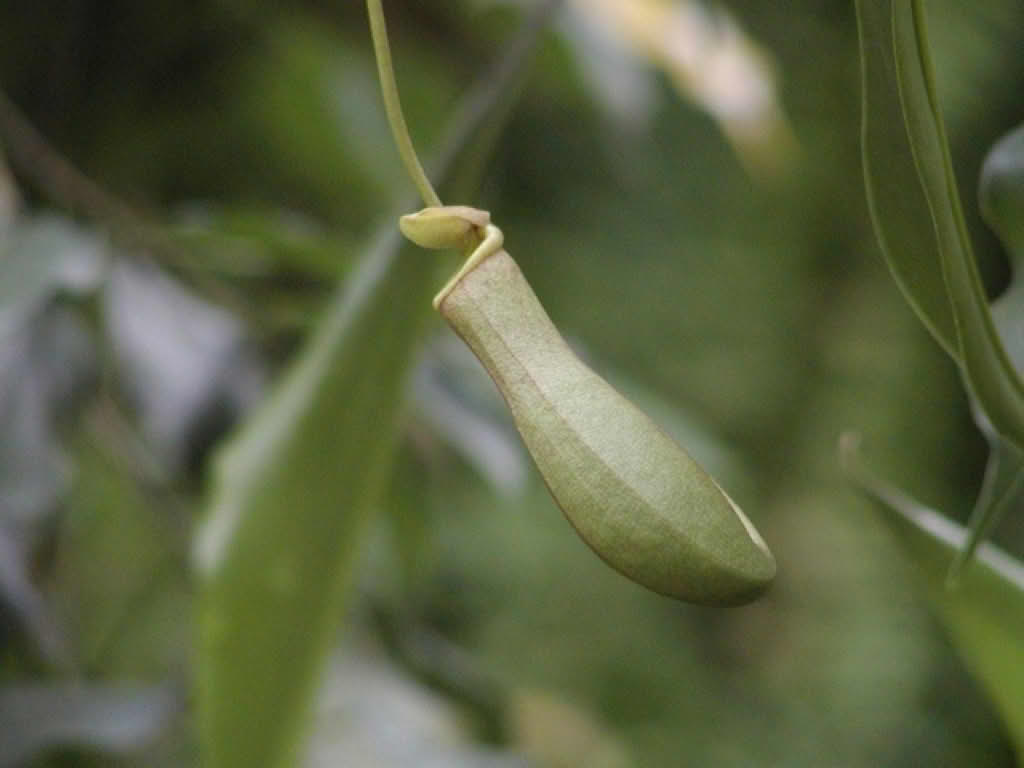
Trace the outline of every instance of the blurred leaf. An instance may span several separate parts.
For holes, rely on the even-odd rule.
[[[283,277],[336,281],[349,266],[338,255],[353,251],[356,244],[336,231],[326,232],[312,219],[295,211],[243,206],[220,205],[209,202],[189,204],[180,214],[173,233],[199,265],[234,279]]]
[[[69,659],[66,639],[42,596],[29,577],[28,560],[23,542],[17,541],[10,531],[0,525],[0,595],[4,608],[9,609],[31,638],[40,656],[47,662],[56,667],[67,667]]]
[[[116,417],[108,408],[96,407],[87,414],[90,429],[78,437],[75,446],[75,479],[54,542],[54,553],[50,584],[51,598],[71,637],[76,662],[89,674],[153,678],[184,667],[191,622],[187,573],[187,540],[175,507],[140,483],[129,462],[137,457],[117,451],[135,451],[135,445],[116,445],[100,439],[109,436],[108,421]]]
[[[945,106],[945,115],[954,135],[985,137],[972,131],[979,125],[978,117],[983,114],[998,115],[1001,97],[1009,98],[1009,105],[1014,103],[1014,89],[1003,89],[1018,76],[1002,68],[1013,61],[1020,50],[1021,32],[1024,27],[1024,5],[1018,0],[986,0],[982,2],[964,3],[957,0],[931,0],[928,7],[928,17],[935,20],[929,31],[937,77],[936,86],[940,103]]]
[[[861,57],[862,97],[862,152],[868,205],[878,241],[895,280],[920,319],[949,355],[959,362],[960,354],[956,328],[927,202],[918,181],[909,139],[904,128],[904,114],[899,95],[892,31],[893,0],[856,0]]]
[[[29,562],[44,522],[51,516],[70,476],[70,467],[60,447],[58,433],[61,419],[78,400],[79,390],[91,379],[94,369],[92,343],[79,318],[67,308],[50,303],[59,292],[84,293],[97,287],[106,262],[106,249],[100,238],[63,217],[48,215],[13,218],[14,193],[0,160],[0,209],[9,204],[11,210],[0,210],[0,426],[0,575],[0,600],[31,639],[35,651],[50,664],[64,665],[69,661],[65,639],[29,572]]]
[[[357,648],[332,656],[319,700],[305,768],[337,768],[341,766],[384,768],[528,768],[526,759],[514,753],[476,744],[463,712],[455,704],[415,681],[380,653],[356,643]]]
[[[81,401],[82,392],[88,389],[95,372],[93,344],[79,317],[66,306],[54,305],[46,308],[26,302],[7,318],[20,320],[0,330],[0,517],[0,601],[31,639],[35,651],[49,663],[63,665],[68,661],[66,643],[29,570],[33,554],[55,512],[72,475],[72,466],[60,446],[60,428]]]
[[[569,12],[561,26],[563,34],[572,47],[583,77],[596,100],[615,118],[629,125],[647,127],[654,115],[658,95],[655,74],[647,62],[632,51],[623,37],[612,25],[603,24],[589,13]]]
[[[612,70],[606,60],[630,48],[634,56],[660,68],[683,98],[693,102],[716,121],[740,158],[752,173],[771,176],[787,169],[792,161],[796,144],[777,92],[776,76],[765,54],[724,7],[688,0],[574,0],[570,28],[580,60],[598,86],[597,93],[622,113],[624,107],[641,108],[651,106],[640,78],[627,70]]]
[[[1008,727],[1019,754],[1024,755],[1024,635],[1024,564],[991,545],[982,545],[972,566],[963,572],[957,589],[947,589],[945,579],[948,562],[964,545],[969,532],[947,518],[920,505],[901,491],[878,478],[861,464],[856,436],[845,435],[841,443],[841,455],[845,468],[863,492],[878,503],[886,512],[883,518],[899,537],[913,563],[922,574],[927,591],[969,666],[985,686]]]
[[[105,266],[106,252],[105,244],[98,236],[78,226],[65,217],[43,215],[18,220],[8,235],[0,240],[0,334],[6,326],[59,291],[64,290],[74,293],[86,293],[96,288]]]
[[[982,214],[989,225],[1000,237],[1013,262],[1015,270],[1013,286],[1020,292],[1019,268],[1024,260],[1024,123],[998,141],[990,150],[982,169],[979,193]],[[1024,362],[1013,354],[1016,348],[1024,359],[1024,351],[1019,342],[1016,347],[1008,343],[1011,356],[1015,361]],[[1019,308],[1024,300],[1014,294],[1015,308]],[[1018,333],[1013,339],[1018,342],[1024,341],[1024,335]],[[994,314],[996,309],[1011,292],[1013,288],[993,308]]]
[[[269,398],[216,458],[209,515],[197,539],[197,558],[205,577],[201,605],[199,690],[202,743],[207,766],[281,766],[294,758],[312,687],[341,607],[361,532],[388,468],[406,371],[432,287],[433,264],[418,254],[404,252],[391,222],[339,290],[310,341]]]
[[[15,768],[47,749],[74,747],[117,753],[128,753],[146,746],[160,733],[180,706],[178,698],[166,687],[69,683],[65,684],[12,686],[0,689],[0,768]]]
[[[427,441],[411,439],[419,434],[413,430],[409,430],[399,446],[383,506],[387,514],[388,536],[372,557],[365,558],[359,582],[369,584],[372,592],[379,595],[392,587],[403,596],[416,594],[433,541],[430,517],[426,510],[432,475],[432,470],[421,444]]]
[[[77,316],[65,307],[51,310],[0,334],[0,453],[0,522],[28,526],[37,523],[44,514],[52,510],[70,471],[60,449],[57,433],[60,417],[75,401],[80,389],[91,379],[94,369],[92,342]]]
[[[186,456],[205,419],[228,425],[258,396],[263,383],[263,370],[244,347],[241,323],[229,313],[188,292],[185,287],[155,267],[122,261],[114,264],[102,299],[107,331],[119,374],[118,380],[138,412],[143,434],[160,459],[169,466],[177,467]]]
[[[0,243],[6,235],[16,219],[20,205],[20,194],[8,167],[4,155],[2,143],[0,146]]]

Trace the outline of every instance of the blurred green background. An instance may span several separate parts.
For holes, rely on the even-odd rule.
[[[779,560],[778,581],[764,599],[741,609],[693,608],[649,593],[606,568],[576,537],[543,488],[483,372],[433,319],[410,382],[397,463],[360,557],[359,578],[320,692],[306,763],[327,766],[685,766],[1012,766],[1013,756],[1000,724],[932,617],[898,548],[838,471],[835,443],[844,428],[861,430],[874,463],[922,500],[964,521],[979,485],[986,447],[972,425],[956,372],[905,305],[881,260],[867,216],[860,165],[856,29],[852,2],[728,3],[757,75],[775,83],[776,123],[745,134],[687,83],[666,52],[687,44],[706,75],[714,53],[681,34],[656,48],[636,44],[600,3],[577,0],[557,14],[474,199],[450,201],[489,209],[550,315],[582,355],[693,451],[753,519]],[[196,765],[197,755],[190,682],[196,580],[189,560],[212,449],[281,371],[385,216],[410,193],[382,113],[363,3],[69,1],[0,5],[0,86],[51,145],[43,154],[11,104],[0,103],[0,653],[0,765]],[[1005,282],[1006,266],[974,203],[978,167],[988,145],[1023,119],[1024,7],[1016,0],[929,2],[935,62],[969,221],[993,293]],[[418,1],[385,3],[407,119],[424,154],[436,145],[461,92],[501,54],[527,3]],[[1012,553],[1024,552],[1024,520],[1017,516],[995,538]],[[89,183],[51,162],[54,150],[70,159]]]

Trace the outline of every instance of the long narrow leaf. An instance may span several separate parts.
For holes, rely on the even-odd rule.
[[[909,139],[919,179],[927,200],[938,244],[942,268],[956,325],[963,370],[969,388],[996,431],[1019,447],[1024,449],[1024,387],[996,332],[968,237],[950,160],[943,122],[934,87],[924,15],[920,0],[892,4],[892,39],[900,97]]]
[[[315,677],[339,612],[362,528],[385,474],[394,439],[397,413],[411,353],[432,287],[432,265],[417,253],[403,253],[396,234],[385,234],[334,299],[314,338],[274,395],[220,455],[215,470],[212,509],[199,543],[198,558],[207,576],[201,601],[199,702],[205,764],[213,768],[279,766],[291,763]]]
[[[1024,393],[1014,362],[1002,344],[1013,346],[1016,334],[999,325],[999,306],[990,312],[966,232],[933,83],[921,1],[856,0],[862,59],[863,97],[863,146],[867,194],[875,229],[890,268],[911,305],[947,351],[960,363],[966,385],[975,399],[979,424],[993,446],[991,479],[1000,481],[982,492],[970,522],[971,535],[966,549],[953,568],[952,577],[969,560],[975,546],[1007,510],[1013,508],[1020,493],[1007,493],[1017,473],[1014,458],[1024,442]],[[992,196],[999,201],[1013,195]]]
[[[904,493],[876,477],[861,462],[854,437],[845,436],[841,447],[844,466],[863,492],[880,505],[885,521],[899,538],[922,577],[929,596],[969,667],[986,688],[1006,724],[1020,756],[1024,757],[1024,595],[1024,563],[987,544],[980,546],[974,565],[963,572],[958,590],[945,588],[946,569],[950,560],[964,545],[968,531],[947,518],[918,504]]]
[[[891,32],[892,0],[857,0],[856,5],[861,53],[862,99],[862,149],[867,197],[873,225],[888,266],[908,302],[945,351],[958,361],[960,357],[954,320],[947,293],[927,204],[917,178],[907,134],[903,127],[903,114],[898,93]]]

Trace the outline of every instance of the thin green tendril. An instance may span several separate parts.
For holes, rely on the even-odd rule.
[[[428,178],[416,153],[403,115],[394,74],[381,0],[367,0],[370,25],[384,104],[388,119],[397,148],[407,171],[427,206],[442,206],[441,201]]]

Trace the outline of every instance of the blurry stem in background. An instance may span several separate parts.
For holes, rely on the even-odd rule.
[[[395,142],[407,171],[419,191],[425,205],[432,207],[442,206],[441,201],[426,175],[413,146],[402,111],[391,58],[381,0],[367,0],[368,14],[384,104]]]
[[[5,159],[3,143],[0,140],[0,239],[16,217],[21,202],[19,192]]]
[[[147,226],[140,221],[140,215],[112,196],[74,166],[53,147],[0,88],[0,136],[6,144],[11,163],[16,167],[55,203],[73,212],[81,213],[91,218],[116,221],[133,229]]]
[[[11,165],[27,178],[48,200],[74,214],[79,214],[106,225],[112,238],[124,248],[124,254],[142,259],[144,254],[152,254],[179,274],[187,273],[188,279],[218,301],[237,310],[243,309],[244,303],[222,283],[189,263],[187,256],[168,237],[159,221],[110,193],[84,173],[48,141],[0,87],[0,143],[4,144]]]
[[[172,247],[158,223],[153,222],[149,216],[111,194],[76,167],[53,146],[0,88],[0,137],[6,144],[10,162],[46,196],[53,202],[71,212],[107,223],[127,247],[157,250],[166,254]]]

